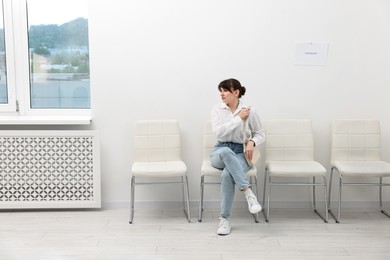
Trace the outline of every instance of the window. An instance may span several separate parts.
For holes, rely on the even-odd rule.
[[[6,57],[4,39],[4,22],[3,9],[3,5],[1,2],[0,9],[0,104],[8,104],[8,93],[6,75],[7,75],[6,70]]]
[[[0,118],[4,115],[21,116],[45,116],[62,115],[77,116],[90,115],[91,102],[90,93],[89,51],[88,36],[88,0],[2,0],[1,18],[0,27]]]

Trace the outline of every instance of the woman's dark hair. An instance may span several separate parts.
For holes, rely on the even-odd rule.
[[[237,80],[232,78],[222,81],[218,86],[218,90],[221,91],[222,89],[232,92],[236,90],[239,90],[239,98],[241,98],[241,96],[245,95],[246,89],[245,87],[241,85],[241,83]]]

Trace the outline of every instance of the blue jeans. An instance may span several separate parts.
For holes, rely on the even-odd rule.
[[[245,174],[250,168],[245,159],[243,152],[243,144],[234,143],[230,142],[218,142],[210,156],[210,160],[213,167],[217,168],[222,170],[221,179],[221,217],[225,218],[229,218],[231,214],[231,210],[233,202],[235,190],[235,183],[241,191],[246,188],[249,187],[249,183],[245,175]]]

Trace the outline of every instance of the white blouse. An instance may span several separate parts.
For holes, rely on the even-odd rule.
[[[221,103],[214,106],[211,111],[211,117],[213,133],[216,135],[218,141],[222,142],[226,142],[243,143],[243,124],[244,122],[238,115],[241,109],[246,107],[244,105],[240,100],[238,107],[233,114],[225,103]],[[264,128],[262,124],[259,116],[255,109],[251,107],[249,115],[248,125],[246,128],[246,139],[254,141],[256,146],[261,144],[265,139],[265,135]]]

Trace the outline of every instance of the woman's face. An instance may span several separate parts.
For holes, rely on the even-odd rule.
[[[221,98],[224,103],[227,104],[228,104],[238,99],[238,96],[239,90],[232,90],[232,92],[229,91],[225,89],[221,88],[220,93]]]

